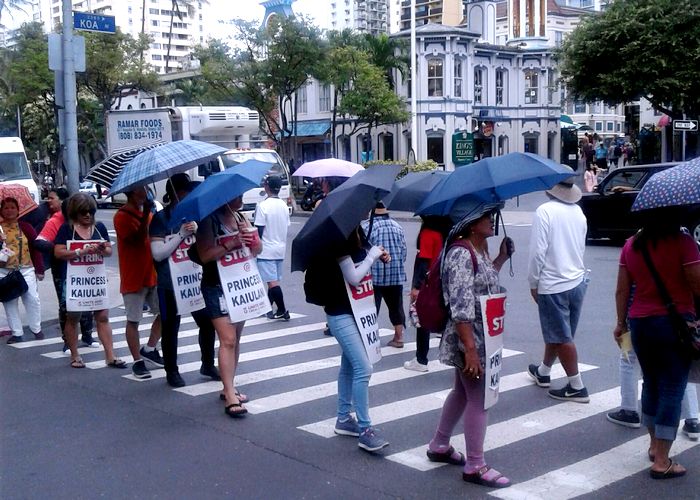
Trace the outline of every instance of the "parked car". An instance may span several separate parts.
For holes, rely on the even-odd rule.
[[[637,165],[615,169],[603,179],[592,193],[584,193],[579,203],[588,221],[588,232],[587,237],[590,239],[607,237],[615,241],[622,241],[635,233],[640,225],[637,217],[630,209],[637,195],[646,182],[656,173],[674,166],[679,163],[664,163],[663,164]],[[684,218],[683,223],[700,244],[700,204],[688,206]]]

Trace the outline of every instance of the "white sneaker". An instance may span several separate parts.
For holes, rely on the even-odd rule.
[[[412,360],[405,362],[404,365],[403,365],[405,369],[414,371],[423,372],[428,372],[429,370],[428,366],[420,363],[416,359],[412,359]]]

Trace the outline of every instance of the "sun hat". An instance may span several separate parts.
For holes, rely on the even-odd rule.
[[[562,202],[570,204],[575,204],[581,199],[582,195],[581,189],[574,183],[574,171],[569,167],[566,168],[571,171],[572,177],[560,182],[550,189],[545,192]]]

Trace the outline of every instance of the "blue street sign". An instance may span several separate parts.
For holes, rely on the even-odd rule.
[[[73,24],[74,29],[78,30],[108,33],[115,33],[116,30],[115,17],[104,15],[73,11]]]

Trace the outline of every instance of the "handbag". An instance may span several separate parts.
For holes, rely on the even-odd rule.
[[[18,264],[17,268],[4,277],[0,279],[0,302],[7,302],[16,299],[28,291],[28,286],[19,268],[22,258],[22,234],[20,229],[18,238],[19,242],[19,251]]]
[[[678,336],[680,343],[684,351],[691,359],[695,360],[700,359],[700,332],[695,326],[689,325],[685,318],[678,312],[672,299],[662,280],[653,264],[647,247],[645,245],[641,250],[645,261],[655,282],[661,297],[668,311],[671,323]]]

